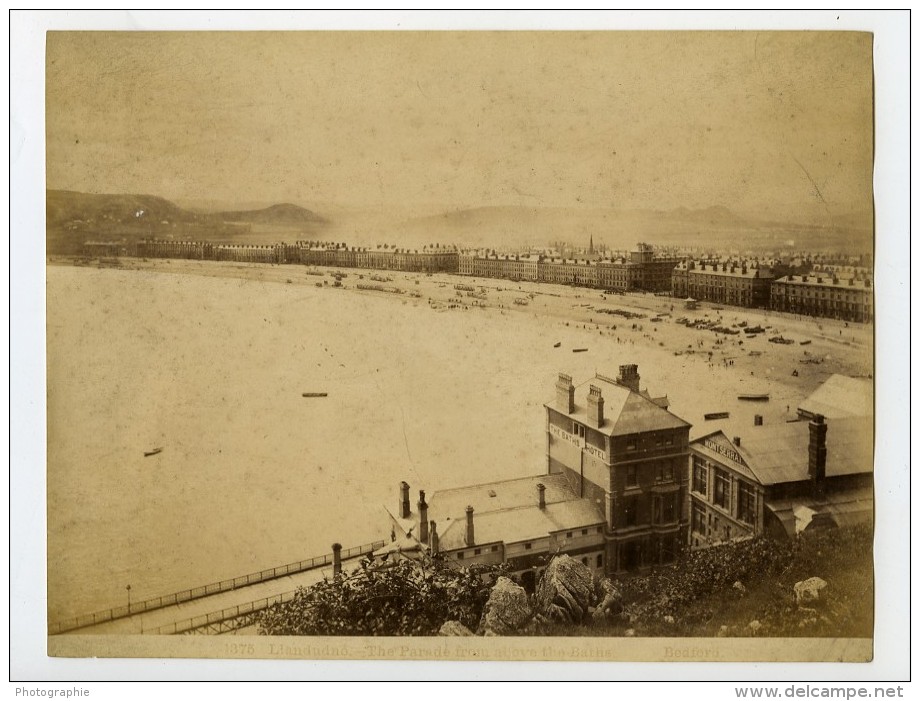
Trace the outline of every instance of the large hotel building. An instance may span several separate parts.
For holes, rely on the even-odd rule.
[[[615,379],[598,374],[577,388],[567,374],[558,375],[555,400],[545,405],[546,437],[546,471],[542,474],[433,493],[429,504],[422,490],[413,510],[406,482],[401,483],[397,509],[389,510],[393,541],[376,554],[383,557],[395,551],[405,555],[420,550],[442,553],[449,561],[461,565],[508,562],[525,585],[533,585],[552,555],[562,552],[575,557],[601,575],[672,562],[687,542],[689,524],[687,479],[689,424],[668,411],[667,397],[654,398],[641,388],[636,365],[624,365]]]

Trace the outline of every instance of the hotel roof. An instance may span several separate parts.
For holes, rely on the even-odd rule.
[[[808,480],[808,452],[810,436],[808,420],[765,426],[747,426],[742,433],[733,434],[741,437],[741,445],[734,445],[724,427],[691,441],[691,448],[718,463],[729,462],[737,471],[765,486],[776,484]],[[827,420],[826,451],[826,477],[873,472],[873,420],[867,416]],[[705,439],[719,437],[743,459],[744,465],[728,459],[721,453],[706,446]]]
[[[645,432],[690,427],[690,424],[662,407],[645,392],[635,392],[607,377],[596,374],[594,378],[576,386],[577,390],[593,385],[599,387],[604,401],[604,424],[598,428],[589,419],[586,403],[576,403],[574,412],[569,413],[560,408],[552,401],[543,405],[565,415],[582,424],[592,427],[606,435],[617,436]],[[579,394],[576,390],[576,401]]]

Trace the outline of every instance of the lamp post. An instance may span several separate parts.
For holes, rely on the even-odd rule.
[[[130,613],[131,600],[130,599],[131,585],[127,583],[126,588],[128,603],[128,613]]]

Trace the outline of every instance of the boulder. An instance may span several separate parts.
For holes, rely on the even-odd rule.
[[[811,578],[798,582],[794,586],[795,602],[800,605],[809,602],[818,601],[820,598],[820,593],[827,585],[826,581],[818,577],[811,577]]]
[[[472,636],[475,634],[459,621],[451,620],[445,622],[438,631],[439,636]]]
[[[484,607],[478,633],[487,636],[512,635],[524,629],[531,621],[534,616],[525,590],[506,577],[500,577],[490,592],[489,598]]]
[[[738,591],[742,595],[746,593],[746,588],[743,583],[739,581],[735,581],[732,586],[734,590]]]
[[[591,611],[592,618],[596,621],[602,621],[622,613],[623,609],[622,596],[610,580],[605,578],[597,586],[595,592],[595,599],[599,599],[599,603]]]
[[[534,597],[534,607],[541,616],[547,619],[572,623],[581,623],[596,600],[593,575],[586,565],[566,555],[554,557],[547,567],[536,589]]]

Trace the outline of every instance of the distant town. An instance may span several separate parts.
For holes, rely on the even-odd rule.
[[[463,249],[435,244],[417,250],[385,245],[373,248],[350,246],[345,243],[306,241],[268,245],[233,244],[165,239],[142,239],[135,242],[90,240],[83,243],[83,255],[92,258],[138,257],[303,265],[426,273],[449,273],[474,277],[568,285],[605,290],[611,294],[642,292],[671,296],[685,301],[690,308],[699,301],[865,323],[874,319],[873,271],[867,256],[812,254],[743,257],[734,255],[701,254],[690,249],[660,248],[641,242],[631,251],[595,250],[592,237],[587,248],[577,250],[562,244],[547,249],[500,253],[492,249]]]

